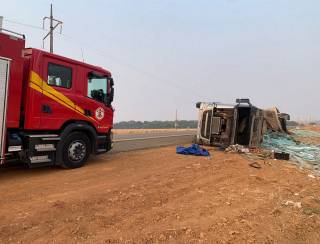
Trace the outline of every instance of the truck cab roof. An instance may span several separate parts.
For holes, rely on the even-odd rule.
[[[83,62],[69,58],[56,54],[50,53],[40,49],[32,48],[26,48],[24,51],[24,56],[34,55],[38,56],[44,56],[54,58],[59,60],[86,68],[94,70],[96,72],[100,73],[101,75],[111,77],[111,72],[108,71],[108,70],[101,68],[103,67],[96,66]]]

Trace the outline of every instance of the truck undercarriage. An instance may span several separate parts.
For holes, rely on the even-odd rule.
[[[263,139],[263,134],[269,129],[283,132],[287,132],[286,127],[286,122],[289,118],[289,115],[280,113],[275,109],[263,110],[256,107],[251,104],[249,99],[237,99],[236,104],[208,103],[198,103],[196,105],[199,110],[198,128],[196,141],[201,144],[226,147],[233,144],[238,144],[253,147],[259,146]]]

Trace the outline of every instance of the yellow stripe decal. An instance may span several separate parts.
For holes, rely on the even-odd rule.
[[[89,116],[85,116],[84,113],[84,109],[83,109],[77,105],[71,100],[60,92],[56,90],[52,87],[50,86],[44,81],[41,78],[36,72],[32,71],[31,72],[30,77],[30,81],[29,86],[33,89],[39,92],[55,101],[64,106],[76,112],[81,115],[94,121],[97,122],[95,119]]]

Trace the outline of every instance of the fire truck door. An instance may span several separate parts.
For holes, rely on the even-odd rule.
[[[85,73],[84,77],[85,81],[85,85],[82,91],[82,99],[78,99],[79,106],[81,106],[90,117],[94,119],[95,122],[101,130],[107,130],[112,123],[112,109],[106,105],[107,98],[108,92],[110,86],[108,77],[100,75],[92,71]]]
[[[73,101],[75,94],[76,66],[66,62],[57,59],[49,58],[45,58],[43,68],[43,77],[46,79],[43,83],[43,94],[41,104],[41,120],[40,129],[46,129],[55,130],[60,129],[63,124],[69,119],[75,117],[75,105]]]

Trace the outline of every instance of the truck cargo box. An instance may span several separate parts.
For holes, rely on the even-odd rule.
[[[25,41],[22,36],[18,37],[13,33],[5,33],[0,31],[0,57],[4,57],[11,60],[10,69],[9,80],[10,78],[10,84],[8,88],[8,103],[7,126],[9,128],[18,128],[20,121],[22,89],[23,85],[23,71],[24,63],[23,54],[23,50],[25,46]]]
[[[9,80],[10,64],[10,60],[6,58],[4,58],[0,56],[0,164],[2,164],[5,157],[5,150],[6,126],[7,102],[8,90]]]

